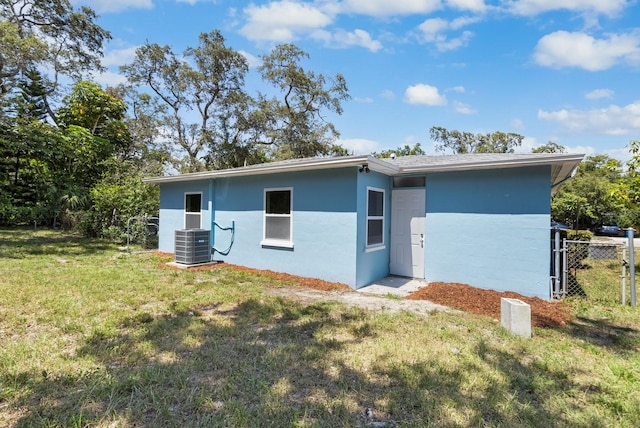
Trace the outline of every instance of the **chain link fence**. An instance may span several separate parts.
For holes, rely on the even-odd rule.
[[[157,249],[158,245],[159,217],[143,216],[133,217],[128,220],[126,232],[127,236],[127,249],[132,245],[136,245],[141,247],[144,249]]]
[[[560,269],[556,271],[561,275],[559,279],[552,278],[552,294],[554,298],[569,298],[573,297],[599,301],[603,303],[626,303],[630,292],[629,285],[628,245],[620,243],[596,241],[575,241],[563,239],[558,253],[554,250],[553,254],[560,263]]]

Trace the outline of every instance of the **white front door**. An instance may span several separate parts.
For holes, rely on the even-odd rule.
[[[391,248],[390,273],[395,275],[418,278],[424,278],[424,253],[425,213],[426,209],[425,202],[425,189],[394,189],[392,193],[391,206],[392,210],[391,221],[391,231],[390,244]]]

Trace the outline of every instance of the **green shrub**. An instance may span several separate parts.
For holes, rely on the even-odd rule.
[[[107,227],[103,229],[102,234],[103,238],[113,242],[120,243],[125,243],[127,238],[126,234],[121,227],[116,226],[112,225]]]
[[[140,173],[135,173],[131,175],[119,176],[118,178],[108,177],[99,182],[90,192],[90,208],[86,210],[78,225],[78,229],[87,237],[100,237],[119,242],[126,242],[127,236],[127,223],[130,218],[144,216],[157,216],[159,209],[159,191],[158,186],[149,185],[142,182]],[[147,233],[143,226],[141,231],[132,230],[136,240],[145,243],[144,239],[139,239],[142,233]]]
[[[587,230],[568,230],[567,233],[567,240],[584,241],[591,241],[593,234],[591,231]]]
[[[40,206],[17,206],[8,204],[0,206],[0,225],[5,226],[33,226],[35,222],[39,226],[51,226],[51,216],[49,211],[46,207]]]

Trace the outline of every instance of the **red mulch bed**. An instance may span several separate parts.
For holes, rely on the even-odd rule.
[[[519,299],[529,304],[531,308],[532,324],[539,327],[554,327],[563,325],[572,318],[568,305],[564,302],[543,300],[539,298],[526,297],[514,292],[501,292],[476,288],[465,284],[453,283],[433,282],[405,298],[413,300],[425,300],[473,313],[500,319],[501,305],[499,298],[503,297]],[[266,270],[262,270],[224,263],[215,264],[188,268],[190,270],[199,271],[224,268],[264,275],[278,281],[291,282],[304,287],[325,291],[352,290],[348,285],[312,278],[308,278]],[[157,252],[155,254],[161,257],[173,258],[174,254]],[[165,263],[160,263],[160,267],[178,269]]]
[[[325,291],[348,290],[352,290],[352,288],[345,284],[327,281],[314,278],[301,277],[285,273],[275,272],[268,270],[262,270],[250,268],[242,266],[225,263],[217,263],[209,265],[189,267],[188,270],[193,271],[203,271],[215,269],[230,269],[238,271],[263,275],[278,281],[287,282],[291,282],[304,287]],[[167,263],[161,262],[159,266],[172,269],[183,270]],[[174,257],[174,255],[169,253],[156,252],[155,254],[161,257]]]
[[[453,283],[433,282],[410,295],[406,299],[419,300],[427,300],[447,306],[478,314],[500,319],[501,313],[501,304],[500,300],[502,297],[518,299],[527,303],[531,306],[532,325],[540,327],[554,327],[562,325],[573,318],[566,303],[557,301],[548,301],[535,297],[526,297],[514,292],[501,292],[476,288],[465,284]]]

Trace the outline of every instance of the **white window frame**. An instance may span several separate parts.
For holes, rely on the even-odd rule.
[[[288,248],[293,248],[293,200],[294,196],[293,187],[279,187],[277,188],[265,188],[263,195],[263,238],[261,242],[261,246]],[[269,214],[266,212],[267,204],[267,193],[276,191],[290,191],[290,205],[289,214]],[[266,225],[268,217],[273,218],[289,218],[289,240],[285,240],[269,238],[266,237]]]
[[[199,219],[198,223],[199,225],[198,229],[202,229],[202,207],[203,203],[202,192],[185,192],[184,197],[184,227],[186,230],[188,224],[187,219],[188,216],[192,216],[194,217],[197,215]],[[196,213],[197,212],[187,212],[187,197],[191,195],[200,195],[200,211]]]
[[[365,252],[376,251],[381,250],[385,248],[385,225],[386,221],[385,216],[386,203],[385,196],[385,189],[378,188],[367,186],[366,207],[366,216],[365,239]],[[378,192],[382,194],[383,205],[382,210],[382,216],[375,216],[369,215],[369,196],[371,191]],[[380,243],[369,244],[369,222],[372,220],[382,220],[382,242]]]

